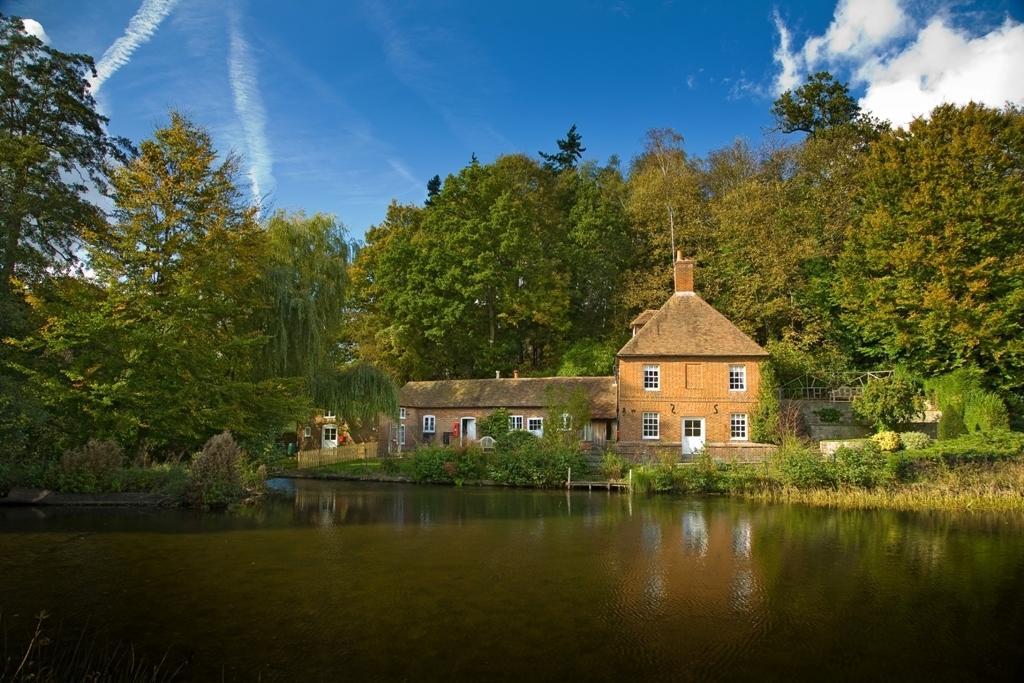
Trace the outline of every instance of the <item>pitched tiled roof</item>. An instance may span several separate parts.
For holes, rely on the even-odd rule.
[[[546,391],[551,387],[571,391],[582,389],[589,398],[591,416],[600,419],[614,418],[616,414],[616,391],[614,377],[551,377],[547,378],[489,379],[414,381],[406,383],[401,389],[399,395],[399,404],[404,407],[429,408],[529,408],[545,408],[549,401]]]
[[[692,293],[677,293],[671,297],[619,351],[617,356],[766,356],[767,352],[703,299]]]
[[[633,327],[639,325],[641,326],[647,323],[658,311],[655,309],[647,309],[641,313],[630,323],[630,327]]]

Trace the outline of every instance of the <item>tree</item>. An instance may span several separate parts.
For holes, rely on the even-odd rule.
[[[926,377],[973,364],[983,369],[992,387],[1016,392],[1024,388],[1024,259],[1020,247],[1024,238],[1024,113],[1016,106],[998,110],[971,103],[965,106],[944,105],[934,109],[929,119],[916,119],[908,128],[885,132],[874,145],[858,177],[854,228],[848,234],[841,259],[837,295],[846,324],[855,331],[860,356],[873,362],[904,363]]]
[[[262,277],[270,304],[264,311],[265,319],[260,326],[267,336],[261,371],[264,377],[302,377],[312,379],[337,363],[336,352],[342,335],[343,313],[347,291],[350,250],[344,229],[331,215],[317,214],[308,217],[302,213],[288,214],[280,210],[270,218],[265,227],[268,252]]]
[[[642,309],[659,307],[672,290],[671,277],[675,251],[681,247],[689,255],[697,255],[705,246],[704,204],[697,165],[687,157],[682,145],[683,137],[672,129],[655,129],[647,132],[645,151],[634,160],[629,173],[626,207],[632,225],[631,244],[627,252],[633,256],[620,296],[620,306],[634,315]],[[685,226],[685,234],[678,234],[677,226]]]
[[[431,205],[434,198],[440,191],[442,186],[442,182],[439,175],[435,175],[427,182],[427,197],[425,203],[427,206]]]
[[[847,85],[838,81],[828,72],[823,71],[811,75],[807,82],[794,90],[785,91],[775,102],[772,109],[779,130],[784,133],[804,132],[813,137],[821,130],[849,124],[855,121],[860,113],[860,107],[850,95]]]
[[[524,155],[510,155],[485,166],[475,161],[448,179],[428,210],[392,204],[383,224],[370,230],[356,263],[361,323],[357,323],[362,358],[378,354],[398,379],[491,376],[495,370],[540,366],[551,358],[569,327],[568,273],[564,267],[568,247],[556,187],[557,178]]]
[[[124,161],[131,151],[128,141],[109,137],[104,130],[108,120],[96,112],[87,77],[95,74],[92,58],[83,54],[69,54],[53,49],[25,31],[20,18],[0,15],[0,160],[0,321],[0,337],[9,332],[14,317],[13,294],[17,282],[36,282],[48,272],[61,272],[76,261],[83,230],[100,231],[105,221],[102,211],[84,196],[91,187],[104,193],[107,161]]]
[[[556,140],[558,152],[552,153],[539,152],[540,157],[544,160],[544,167],[549,170],[558,173],[575,168],[577,163],[581,158],[586,149],[582,144],[582,137],[577,131],[574,123],[568,131],[565,138]]]
[[[906,371],[899,369],[890,376],[870,380],[864,387],[862,393],[855,398],[852,405],[854,414],[861,420],[879,430],[892,430],[908,422],[921,411],[921,401],[920,392],[914,381]]]
[[[113,437],[123,444],[169,454],[187,452],[213,434],[227,429],[245,440],[281,427],[302,414],[306,402],[299,383],[280,378],[255,379],[265,337],[255,321],[262,319],[269,304],[261,280],[267,245],[252,208],[244,203],[238,184],[238,160],[230,154],[219,163],[208,134],[178,114],[172,114],[170,124],[142,143],[140,157],[111,173],[115,222],[89,242],[89,257],[96,281],[66,279],[52,296],[37,301],[37,313],[46,321],[27,343],[47,361],[46,368],[24,368],[55,413],[77,415],[75,437]]]

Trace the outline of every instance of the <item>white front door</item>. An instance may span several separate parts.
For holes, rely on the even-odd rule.
[[[703,448],[705,441],[705,420],[702,418],[690,417],[682,418],[682,453],[685,455],[691,455],[699,451]]]
[[[461,419],[460,431],[465,442],[476,441],[476,419],[471,417],[465,417]]]
[[[324,425],[322,429],[322,442],[321,444],[322,448],[335,448],[338,444],[338,434],[336,425]]]

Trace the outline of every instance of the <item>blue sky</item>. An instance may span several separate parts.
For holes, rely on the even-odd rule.
[[[1017,75],[1024,58],[1024,8],[1021,1],[965,2],[874,0],[743,2],[414,2],[207,0],[2,0],[0,11],[32,19],[30,26],[58,49],[91,53],[103,68],[96,95],[114,133],[140,141],[166,120],[168,109],[179,109],[210,130],[219,148],[243,154],[245,176],[269,207],[334,213],[356,238],[383,216],[389,201],[422,202],[427,179],[461,169],[473,153],[486,162],[505,152],[550,150],[573,122],[583,134],[588,157],[603,160],[615,153],[626,162],[640,150],[646,129],[671,126],[683,134],[689,151],[700,156],[741,136],[758,146],[771,123],[769,108],[777,92],[800,82],[808,72],[826,67],[850,82],[867,107],[900,124],[944,101],[1024,102],[1024,80]]]

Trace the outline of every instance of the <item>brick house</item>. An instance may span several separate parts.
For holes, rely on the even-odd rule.
[[[477,440],[476,422],[499,407],[509,410],[511,427],[542,434],[547,411],[545,397],[550,387],[584,390],[590,405],[591,423],[580,430],[582,440],[602,448],[610,442],[622,453],[635,456],[666,450],[678,452],[683,460],[702,450],[724,458],[756,458],[764,454],[765,446],[751,443],[751,423],[757,404],[761,362],[768,356],[765,350],[694,292],[694,262],[678,254],[674,266],[675,291],[660,309],[643,311],[631,324],[632,337],[617,353],[614,377],[567,377],[423,381],[407,383],[400,391],[400,420],[393,440],[407,448],[423,443],[463,443]]]
[[[680,450],[684,458],[700,450],[712,450],[716,455],[749,454],[751,420],[757,405],[761,361],[767,357],[767,352],[694,292],[694,263],[677,255],[674,270],[675,292],[660,309],[645,311],[631,323],[633,337],[618,351],[616,364],[617,390],[618,449],[628,453],[666,447]]]
[[[564,428],[579,429],[582,441],[603,447],[606,442],[614,438],[614,423],[616,416],[616,393],[614,377],[577,377],[521,378],[517,374],[510,378],[424,381],[409,382],[400,390],[399,401],[401,405],[397,432],[392,435],[396,443],[406,448],[425,443],[457,444],[478,440],[477,422],[501,407],[509,411],[511,428],[526,430],[538,436],[542,435],[545,429],[563,429],[563,424],[551,425],[549,392],[555,390],[562,396],[579,391],[586,397],[590,412],[589,424],[581,426],[565,424]]]

